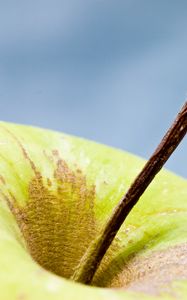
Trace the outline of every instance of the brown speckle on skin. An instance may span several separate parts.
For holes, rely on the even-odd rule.
[[[105,179],[103,182],[104,185],[108,185],[108,183]]]
[[[17,300],[27,300],[28,298],[26,294],[20,294],[19,296],[18,294]]]
[[[52,182],[48,177],[47,179],[47,184],[49,187],[52,186]]]
[[[4,186],[6,183],[6,182],[3,176],[1,174],[0,177],[0,181]]]
[[[54,149],[53,151],[52,149],[52,154],[55,156],[59,156],[59,154],[58,150]]]

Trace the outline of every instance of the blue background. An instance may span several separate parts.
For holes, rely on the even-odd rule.
[[[94,140],[130,151],[142,156],[148,158],[185,100],[187,87],[187,1],[117,0],[113,1],[107,0],[34,0],[30,1],[22,0],[0,0],[0,118],[7,121],[30,124],[62,131]],[[187,178],[187,140],[186,138],[169,161],[167,167]]]

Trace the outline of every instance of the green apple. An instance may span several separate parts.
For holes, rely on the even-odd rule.
[[[5,300],[71,300],[78,299],[82,300],[163,299],[187,299],[187,180],[165,170],[161,171],[130,213],[107,252],[92,281],[92,286],[87,286],[70,280],[89,245],[97,236],[115,207],[145,163],[144,160],[128,153],[64,134],[36,128],[1,122],[0,127],[0,299]]]

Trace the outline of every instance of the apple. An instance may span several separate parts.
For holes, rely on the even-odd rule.
[[[151,184],[130,213],[122,226],[103,259],[96,273],[90,286],[75,282],[70,279],[73,275],[81,259],[92,241],[96,238],[117,204],[145,163],[143,159],[122,151],[79,138],[56,132],[32,127],[1,122],[0,127],[0,281],[0,299],[5,300],[70,300],[79,299],[83,300],[162,299],[187,299],[187,180],[165,170],[161,171]]]

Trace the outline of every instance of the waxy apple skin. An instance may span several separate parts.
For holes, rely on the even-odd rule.
[[[0,127],[0,280],[0,300],[29,299],[39,300],[44,299],[173,299],[187,299],[187,181],[165,170],[160,172],[129,215],[108,252],[94,278],[93,284],[102,288],[85,286],[68,280],[91,241],[98,235],[100,230],[116,205],[144,164],[144,160],[127,153],[88,141],[52,131],[1,122]]]

